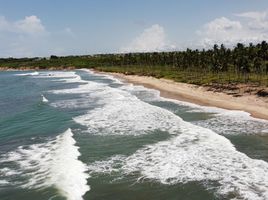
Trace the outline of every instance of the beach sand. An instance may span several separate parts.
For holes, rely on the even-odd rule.
[[[159,90],[162,97],[164,97],[193,103],[204,106],[209,106],[222,108],[232,110],[238,110],[245,111],[249,113],[254,117],[268,120],[268,97],[259,97],[254,93],[244,93],[240,96],[235,96],[222,92],[209,91],[209,87],[198,86],[190,84],[174,82],[175,81],[164,79],[158,79],[153,77],[130,75],[126,75],[118,73],[107,73],[126,82],[135,84],[136,85],[142,85],[148,88]]]

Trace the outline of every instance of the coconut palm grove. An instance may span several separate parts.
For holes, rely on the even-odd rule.
[[[202,85],[206,84],[219,83],[235,84],[240,83],[249,83],[268,86],[268,45],[266,41],[262,42],[257,44],[250,43],[249,45],[238,43],[234,48],[226,48],[224,44],[220,45],[215,44],[213,48],[208,50],[202,49],[203,50],[195,49],[197,50],[188,49],[184,51],[162,52],[138,53],[110,54],[103,54],[76,56],[69,56],[61,57],[54,55],[44,58],[40,57],[30,58],[6,58],[0,59],[0,68],[21,69],[59,69],[82,68],[90,68],[108,72],[119,72],[131,75],[140,75],[151,76],[159,78],[165,78],[177,81]]]

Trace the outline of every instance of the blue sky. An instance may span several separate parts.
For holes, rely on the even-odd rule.
[[[268,0],[131,0],[25,0],[0,0],[0,57],[48,56],[52,54],[61,55],[124,52],[164,51],[177,49],[194,48],[208,48],[215,43],[224,43],[228,46],[232,46],[237,42],[258,42],[268,37]]]

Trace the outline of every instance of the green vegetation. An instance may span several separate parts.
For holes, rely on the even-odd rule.
[[[103,54],[88,56],[76,56],[58,57],[53,55],[49,59],[43,58],[31,58],[13,59],[15,58],[0,59],[0,67],[19,69],[25,68],[42,69],[49,69],[53,68],[58,69],[71,68],[92,68],[103,71],[110,72],[119,72],[127,74],[132,74],[150,76],[171,79],[180,82],[195,83],[193,84],[203,85],[215,83],[220,84],[226,84],[247,83],[268,86],[268,44],[264,40],[262,43],[254,45],[250,44],[247,46],[239,43],[232,49],[227,48],[223,45],[220,46],[214,45],[213,49],[205,50],[190,50],[174,52],[164,52],[116,54]]]

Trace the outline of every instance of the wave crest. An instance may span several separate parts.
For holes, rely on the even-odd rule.
[[[64,196],[69,200],[83,200],[82,196],[90,189],[86,182],[89,176],[86,172],[87,168],[78,158],[80,154],[77,146],[75,146],[76,141],[74,140],[72,131],[69,129],[65,132],[55,138],[57,139],[45,143],[32,145],[24,147],[20,147],[15,151],[8,154],[3,157],[0,162],[2,164],[13,163],[19,167],[14,169],[10,168],[5,168],[5,177],[8,181],[10,178],[12,183],[12,176],[9,175],[13,171],[20,173],[22,177],[26,180],[22,182],[15,182],[23,188],[36,189],[51,187],[56,187],[60,192]]]

